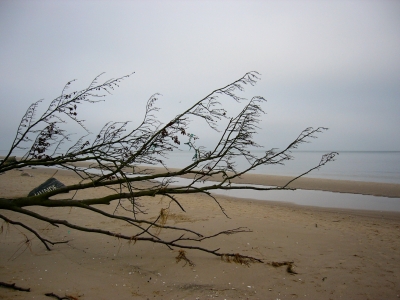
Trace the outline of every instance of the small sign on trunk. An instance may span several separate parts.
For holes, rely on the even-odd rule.
[[[55,178],[50,178],[40,185],[31,191],[28,195],[28,197],[35,196],[51,191],[64,187],[66,186]]]

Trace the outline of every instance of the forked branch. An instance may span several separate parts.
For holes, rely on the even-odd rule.
[[[109,121],[97,134],[91,134],[80,115],[80,107],[85,104],[93,104],[101,101],[131,75],[100,82],[101,75],[97,76],[84,90],[70,92],[73,82],[68,82],[58,97],[53,100],[41,115],[37,112],[43,101],[37,101],[30,106],[22,118],[14,139],[4,160],[0,162],[0,173],[26,167],[55,167],[75,172],[79,179],[76,183],[31,197],[20,197],[9,199],[5,194],[0,197],[0,210],[11,211],[57,226],[64,226],[79,231],[101,234],[135,242],[150,242],[182,250],[177,258],[191,264],[183,249],[199,250],[218,256],[224,260],[247,264],[251,262],[262,262],[259,259],[234,253],[223,253],[218,249],[213,250],[197,246],[198,242],[224,235],[251,232],[246,228],[220,230],[208,236],[188,228],[167,225],[168,211],[171,205],[175,205],[183,212],[187,211],[178,196],[201,193],[210,197],[224,215],[228,217],[224,208],[212,193],[215,190],[251,189],[264,191],[288,189],[291,182],[334,160],[336,152],[325,154],[318,164],[279,187],[256,187],[249,185],[232,185],[232,180],[262,165],[283,164],[292,158],[291,151],[303,143],[307,143],[327,128],[307,128],[283,150],[269,149],[259,156],[252,150],[262,148],[254,139],[264,112],[262,108],[265,99],[259,95],[248,100],[238,95],[247,86],[253,86],[259,79],[258,72],[249,72],[234,82],[213,91],[178,114],[168,122],[162,123],[157,105],[159,93],[152,95],[147,102],[144,119],[134,128],[130,122]],[[102,228],[82,226],[65,219],[56,219],[30,210],[30,206],[53,207],[76,207],[130,225],[130,234],[123,234]],[[166,158],[172,151],[182,151],[183,146],[193,152],[193,159],[182,168],[174,171],[169,168]],[[41,236],[36,229],[20,221],[12,220],[3,212],[0,218],[33,234],[50,250],[50,245],[67,242],[52,242]],[[154,220],[147,219],[146,210],[153,202],[147,200],[157,196],[169,198],[168,207],[160,206],[160,215]],[[75,194],[97,188],[107,188],[108,195],[75,200]],[[205,131],[207,127],[219,133],[219,137],[206,147],[198,133]],[[74,141],[66,126],[67,122],[77,123],[87,133]],[[234,117],[228,117],[229,101],[244,103],[242,109]],[[203,121],[205,126],[194,133],[190,125],[195,118]],[[109,213],[94,205],[107,204],[116,203],[114,213]],[[11,156],[16,149],[23,149],[27,152],[22,158],[11,160]],[[175,179],[186,175],[191,176],[191,181],[181,184]],[[154,172],[142,165],[161,167],[162,171]],[[163,238],[164,231],[176,233],[175,237]],[[238,166],[238,159],[242,159],[247,164]],[[217,176],[223,180],[215,182]],[[122,210],[126,214],[120,214],[118,209]]]

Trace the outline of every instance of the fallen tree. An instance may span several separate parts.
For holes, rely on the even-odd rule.
[[[28,167],[50,167],[71,170],[79,176],[79,182],[42,190],[23,197],[11,198],[0,198],[0,216],[6,223],[21,227],[38,238],[49,251],[54,244],[66,241],[52,241],[42,236],[38,230],[7,215],[8,210],[36,219],[57,227],[62,226],[81,231],[106,235],[129,241],[158,243],[167,247],[180,249],[178,259],[193,264],[185,255],[185,249],[200,250],[220,257],[225,261],[232,261],[247,264],[251,262],[261,262],[260,259],[235,253],[225,253],[196,245],[201,241],[219,236],[251,231],[243,227],[220,231],[208,236],[184,227],[166,225],[169,206],[176,205],[184,212],[185,208],[178,199],[180,195],[199,193],[208,195],[225,215],[225,210],[211,192],[218,189],[232,190],[236,189],[285,190],[291,182],[334,159],[336,152],[326,154],[316,166],[294,178],[281,187],[254,187],[250,185],[231,185],[232,180],[262,165],[282,164],[292,158],[291,151],[327,128],[306,128],[284,149],[268,149],[259,157],[250,150],[262,147],[253,140],[263,113],[262,106],[265,99],[257,96],[249,100],[238,96],[246,85],[254,85],[258,79],[258,72],[249,72],[235,82],[214,91],[179,114],[167,123],[163,124],[157,118],[158,109],[156,105],[158,94],[154,94],[147,102],[145,115],[142,122],[131,130],[129,122],[109,122],[93,137],[78,116],[79,106],[86,104],[93,104],[100,101],[130,75],[100,83],[100,75],[86,88],[80,91],[68,92],[72,82],[68,82],[60,96],[52,101],[43,114],[37,117],[40,101],[33,103],[28,109],[19,124],[15,138],[5,158],[0,164],[0,173]],[[29,209],[34,206],[49,207],[74,207],[131,225],[130,234],[113,232],[101,227],[89,227],[76,224],[68,219],[68,214],[61,220]],[[212,129],[219,132],[219,138],[212,147],[199,146],[198,136],[188,132],[190,122],[194,119],[201,119]],[[169,169],[164,160],[173,151],[178,151],[182,140],[194,153],[193,159],[184,167],[177,170]],[[146,217],[145,210],[149,197],[165,196],[169,201],[154,221]],[[87,199],[75,200],[78,192],[105,187],[112,193],[104,196]],[[88,134],[74,141],[65,126],[69,121],[81,126]],[[228,117],[228,104],[223,105],[221,100],[243,103],[242,109],[232,117]],[[112,213],[102,210],[100,205],[114,203],[123,211],[131,214],[120,214],[117,209]],[[190,183],[180,184],[173,179],[187,174],[191,175]],[[27,152],[20,159],[11,159],[17,149],[23,149]],[[153,172],[148,168],[139,168],[144,165],[164,167],[161,172]],[[240,169],[235,162],[244,158],[248,164]],[[165,231],[176,233],[173,238],[162,238]],[[223,178],[218,182],[209,181],[216,176]],[[223,130],[219,131],[219,123],[225,123]],[[196,186],[198,182],[203,182],[202,187]],[[64,145],[69,145],[67,150],[63,150]]]

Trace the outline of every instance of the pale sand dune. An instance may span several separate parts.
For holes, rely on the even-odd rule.
[[[179,198],[186,209],[186,214],[173,205],[167,224],[184,226],[208,234],[245,225],[254,232],[219,237],[215,239],[202,242],[201,246],[214,249],[220,247],[223,252],[237,252],[270,261],[294,261],[296,274],[292,276],[286,272],[284,267],[274,268],[267,264],[253,264],[249,267],[225,262],[211,255],[189,250],[187,256],[196,263],[195,267],[174,262],[179,249],[171,250],[163,246],[143,242],[135,244],[96,234],[81,233],[64,227],[59,228],[5,211],[0,212],[12,219],[35,225],[43,235],[54,240],[69,239],[69,243],[54,246],[52,251],[47,251],[37,239],[33,239],[31,247],[27,248],[24,243],[24,231],[19,227],[3,224],[3,232],[0,236],[0,281],[32,288],[30,293],[15,291],[0,287],[0,299],[49,299],[43,293],[52,292],[61,296],[71,295],[80,299],[310,299],[396,299],[400,297],[400,213],[359,211],[315,208],[263,201],[242,200],[223,197],[217,197],[231,219],[226,218],[212,200],[204,195],[190,195]],[[28,170],[33,177],[20,176],[20,171],[12,171],[0,176],[0,197],[24,195],[55,172],[50,169]],[[103,226],[111,231],[129,233],[130,227],[120,222],[110,220],[82,210],[65,208],[54,209],[33,207],[32,209],[55,218],[63,218],[90,226]],[[167,200],[156,197],[143,199],[143,204],[149,203],[148,219],[156,217],[161,208],[167,206]],[[77,182],[76,175],[60,170],[55,177],[66,184]],[[78,199],[107,194],[105,188],[77,194]],[[100,207],[112,213],[114,205]],[[160,235],[172,238],[172,234],[164,231]],[[257,176],[251,175],[252,183],[257,183]]]

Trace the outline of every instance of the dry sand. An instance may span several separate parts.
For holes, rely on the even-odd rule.
[[[3,230],[0,236],[0,281],[32,289],[29,293],[0,287],[0,299],[50,299],[43,294],[52,292],[61,296],[69,295],[79,299],[310,299],[396,299],[400,297],[400,213],[324,209],[271,202],[236,199],[217,196],[230,218],[223,215],[213,200],[203,195],[180,196],[180,200],[186,209],[185,214],[175,206],[171,209],[167,224],[187,227],[208,234],[241,226],[249,227],[253,232],[220,237],[200,243],[202,247],[221,248],[221,252],[232,252],[262,258],[265,262],[294,261],[296,274],[287,273],[285,267],[274,268],[266,263],[247,266],[223,262],[217,257],[197,251],[188,251],[187,256],[197,265],[193,267],[174,261],[179,249],[170,250],[164,246],[144,242],[135,244],[100,235],[79,232],[63,227],[56,227],[5,211],[0,212],[11,219],[36,226],[42,235],[53,240],[69,240],[69,244],[60,244],[52,247],[53,251],[47,251],[37,239],[33,239],[30,245],[25,244],[25,235],[32,237],[19,227],[2,223]],[[55,218],[63,218],[89,226],[101,226],[113,232],[129,233],[131,228],[125,224],[74,208],[44,208],[32,207],[31,209]],[[33,188],[51,176],[53,170],[36,169],[26,171],[34,177],[22,176],[20,171],[11,171],[0,176],[0,197],[25,195]],[[141,203],[149,205],[148,218],[154,219],[162,207],[167,207],[167,199],[155,198],[145,198]],[[59,171],[55,177],[66,184],[76,182],[76,176],[65,171]],[[86,193],[78,194],[78,199],[108,193],[103,188]],[[161,236],[171,239],[175,234],[162,231]],[[332,181],[327,181],[325,188],[336,189]],[[98,207],[113,212],[114,205]],[[252,175],[252,183],[257,183],[257,176]]]

